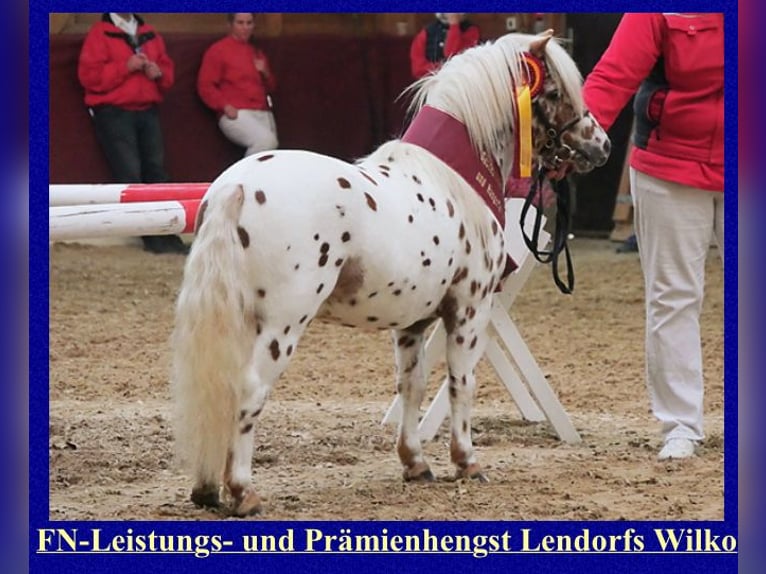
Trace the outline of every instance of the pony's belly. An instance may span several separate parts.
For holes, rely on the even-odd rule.
[[[441,290],[430,295],[423,293],[417,295],[404,293],[395,294],[398,290],[388,293],[373,292],[374,296],[363,299],[352,298],[341,301],[335,301],[328,299],[320,308],[316,318],[322,320],[365,329],[399,329],[404,328],[424,318],[434,316],[437,308],[444,294]]]

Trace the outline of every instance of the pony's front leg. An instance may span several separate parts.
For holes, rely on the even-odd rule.
[[[489,305],[482,304],[482,308],[477,310],[474,316],[473,311],[466,314],[469,319],[449,333],[447,341],[448,383],[451,412],[451,436],[450,449],[451,459],[457,468],[457,478],[469,477],[486,483],[487,481],[475,456],[471,435],[471,412],[476,383],[475,378],[475,368],[482,355],[486,342],[486,329],[488,324],[490,309]]]
[[[402,399],[402,416],[398,431],[397,451],[404,468],[404,481],[420,480],[431,481],[434,477],[423,456],[420,438],[418,433],[419,411],[424,395],[426,381],[424,367],[424,333],[402,330],[393,331],[397,374],[397,391]]]

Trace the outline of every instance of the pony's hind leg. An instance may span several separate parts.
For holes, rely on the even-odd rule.
[[[271,389],[271,384],[264,384],[253,363],[247,372],[245,386],[240,403],[236,421],[233,426],[233,434],[230,448],[228,452],[224,474],[224,482],[234,501],[233,513],[238,516],[245,516],[258,513],[262,508],[260,499],[252,482],[252,458],[254,446],[254,428],[256,420],[262,411]]]
[[[232,436],[224,473],[224,482],[234,501],[232,513],[237,516],[246,516],[259,513],[263,507],[252,480],[252,460],[254,445],[255,424],[265,405],[273,386],[287,366],[303,330],[302,322],[288,336],[284,329],[277,334],[273,329],[261,326],[261,330],[255,343],[251,359],[246,372],[240,397],[236,420],[233,425]]]
[[[418,480],[432,481],[434,477],[423,456],[420,438],[418,433],[419,411],[424,395],[426,380],[424,368],[424,328],[393,331],[397,373],[397,391],[402,397],[403,410],[398,432],[397,452],[404,469],[404,477],[405,481]]]

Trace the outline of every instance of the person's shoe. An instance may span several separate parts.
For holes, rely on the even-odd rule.
[[[164,236],[165,242],[166,252],[170,253],[174,253],[181,254],[185,255],[189,253],[190,247],[184,243],[182,239],[177,235],[170,236]]]
[[[683,438],[670,438],[666,443],[658,455],[658,460],[681,459],[692,457],[695,453],[695,442],[689,439]]]
[[[166,236],[160,235],[158,236],[142,236],[142,240],[144,245],[144,250],[156,254],[169,253],[188,254],[189,250],[189,246],[185,244],[179,236],[175,235],[170,235]]]
[[[617,253],[625,253],[638,252],[638,246],[637,239],[635,233],[626,239],[616,250]]]

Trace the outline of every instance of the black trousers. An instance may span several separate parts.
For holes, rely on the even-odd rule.
[[[97,138],[104,152],[115,182],[120,183],[163,183],[170,180],[164,168],[164,150],[162,134],[156,107],[138,111],[128,110],[115,106],[100,106],[92,109],[92,116]],[[178,236],[142,236],[145,249],[156,253],[169,252],[186,253],[186,248]]]
[[[160,183],[167,182],[169,178],[164,168],[164,153],[163,140],[156,107],[140,111],[128,110],[114,106],[100,106],[92,109],[94,126],[98,140],[104,152],[115,182],[122,183]]]

